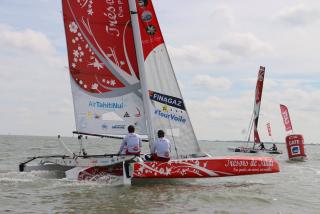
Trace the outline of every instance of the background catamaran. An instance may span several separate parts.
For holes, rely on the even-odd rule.
[[[258,72],[258,76],[256,86],[255,95],[254,106],[252,116],[249,125],[248,137],[246,146],[236,147],[237,148],[231,147],[228,148],[228,149],[235,152],[254,153],[261,151],[273,154],[282,154],[282,152],[277,150],[277,151],[265,148],[265,149],[256,148],[256,144],[257,145],[261,144],[261,142],[258,130],[258,126],[262,96],[265,72],[265,67],[261,66]],[[253,128],[253,146],[249,147],[252,131]],[[271,126],[270,128],[270,134],[271,132]]]
[[[95,155],[67,155],[35,157],[19,165],[21,171],[25,171],[37,169],[58,170],[65,171],[67,178],[83,180],[96,180],[104,176],[122,176],[125,183],[130,183],[132,179],[161,178],[197,178],[244,175],[279,172],[279,166],[277,161],[271,157],[233,157],[213,158],[201,151],[177,82],[151,0],[88,1],[82,0],[62,0],[63,12],[68,52],[70,76],[74,107],[76,126],[76,132],[81,146],[82,142],[82,135],[91,135],[101,137],[112,137],[127,134],[127,125],[135,125],[136,129],[139,134],[148,136],[150,146],[154,141],[156,132],[160,129],[164,130],[173,147],[172,160],[168,162],[145,161],[143,157],[129,156],[123,156],[115,154]],[[39,166],[29,166],[34,159],[41,159]]]
[[[262,95],[263,87],[265,72],[265,67],[261,66],[258,72],[258,76],[257,80],[255,93],[254,106],[252,116],[250,120],[248,132],[247,146],[243,146],[234,148],[233,147],[227,148],[230,150],[236,152],[252,153],[256,153],[260,150],[256,148],[255,149],[256,144],[260,144],[261,143],[260,138],[258,131],[258,125]],[[253,133],[254,138],[253,142],[253,146],[251,147],[248,146],[250,142],[251,137],[252,129],[254,130],[254,135]]]

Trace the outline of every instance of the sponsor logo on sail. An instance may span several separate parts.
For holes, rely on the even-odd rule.
[[[170,113],[162,112],[162,111],[158,109],[157,108],[154,112],[155,115],[163,118],[171,120],[177,122],[182,123],[186,123],[186,119],[182,116],[180,115],[176,115],[172,113]]]
[[[130,115],[127,111],[124,115],[124,118],[129,118],[130,116]]]
[[[166,105],[165,104],[162,108],[163,113],[164,112],[168,112],[168,106]]]
[[[185,110],[185,106],[182,99],[174,97],[167,95],[161,94],[153,91],[149,91],[149,95],[151,100],[159,102],[167,105],[173,107],[178,108],[182,110]]]
[[[125,129],[125,125],[114,125],[113,124],[112,129]]]
[[[141,17],[144,22],[150,22],[152,19],[152,13],[149,11],[144,11],[141,16]]]
[[[102,124],[101,128],[105,130],[107,130],[108,129],[108,125],[106,124]]]
[[[88,113],[87,111],[87,115],[88,119],[92,119],[93,117],[93,112],[89,111]]]
[[[150,25],[146,27],[146,30],[147,34],[152,35],[154,35],[156,32],[156,27],[152,25]]]
[[[89,107],[101,109],[122,109],[124,108],[124,104],[123,103],[111,102],[101,102],[95,101],[97,102],[91,101],[89,103]]]
[[[136,112],[135,117],[141,117],[141,113],[139,109],[139,108],[136,107],[137,113]]]
[[[144,7],[147,6],[148,2],[148,0],[138,0],[138,4],[140,7]]]

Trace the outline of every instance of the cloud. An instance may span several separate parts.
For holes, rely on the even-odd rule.
[[[73,127],[72,112],[72,100],[69,83],[68,72],[64,67],[66,64],[66,57],[59,54],[52,42],[44,33],[29,29],[25,29],[18,31],[7,25],[0,25],[0,43],[1,47],[0,52],[0,91],[5,92],[0,94],[0,100],[4,101],[0,107],[0,111],[4,121],[11,121],[7,123],[0,124],[0,128],[4,133],[8,132],[12,132],[20,134],[26,134],[49,135],[63,127],[65,130],[69,130]],[[67,120],[67,122],[60,122]]]
[[[173,58],[174,59],[184,64],[184,66],[204,64],[222,64],[231,63],[243,58],[262,56],[266,55],[273,50],[272,46],[258,39],[254,34],[250,33],[230,33],[223,40],[217,41],[205,41],[206,45],[199,44],[195,45],[186,45],[178,47],[168,46],[168,49]]]
[[[216,78],[206,75],[196,75],[193,80],[193,84],[196,86],[201,87],[212,90],[227,90],[231,88],[232,84],[232,83],[229,79],[222,77]]]
[[[21,31],[16,31],[12,29],[8,26],[6,25],[0,24],[0,43],[2,47],[3,48],[19,50],[24,51],[30,53],[34,53],[48,55],[52,55],[56,52],[54,47],[46,36],[46,35],[41,32],[33,31],[35,30],[28,29]]]
[[[292,7],[286,9],[280,12],[275,18],[279,20],[286,24],[299,27],[308,25],[320,19],[319,11],[320,12],[318,9],[308,7],[304,5],[300,4],[301,5],[296,5]]]
[[[250,33],[231,33],[219,44],[219,48],[224,51],[227,52],[236,57],[247,57],[260,56],[266,54],[271,51],[273,49],[271,45],[258,39],[254,34]]]
[[[231,9],[225,6],[221,6],[214,9],[209,17],[210,21],[212,22],[212,26],[225,28],[226,27],[231,26],[235,23],[235,19],[231,10]]]
[[[175,47],[171,46],[168,45],[168,50],[175,60],[183,61],[183,62],[191,64],[200,63],[213,63],[217,61],[218,61],[218,57],[216,57],[212,51],[210,51],[205,47],[193,45],[187,45],[179,47]]]

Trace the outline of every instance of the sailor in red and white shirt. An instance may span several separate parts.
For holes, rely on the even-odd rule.
[[[140,155],[142,144],[141,137],[137,134],[135,132],[134,134],[135,130],[134,126],[130,125],[129,127],[128,125],[128,132],[129,132],[124,138],[120,148],[118,154],[133,155]]]
[[[165,134],[163,130],[159,130],[158,133],[158,138],[154,143],[151,148],[152,160],[157,161],[169,161],[170,159],[171,145],[169,140],[164,137]]]

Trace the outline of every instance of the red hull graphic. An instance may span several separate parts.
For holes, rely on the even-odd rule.
[[[194,178],[217,177],[234,176],[258,174],[271,173],[275,173],[280,171],[278,163],[273,157],[242,157],[234,156],[236,157],[218,158],[206,158],[188,159],[174,160],[167,162],[136,162],[131,164],[130,168],[134,170],[130,176],[134,179],[170,178]],[[80,180],[88,180],[92,181],[97,180],[101,177],[108,175],[119,176],[123,176],[122,167],[118,165],[118,167],[90,167],[85,169],[79,173],[78,178]]]
[[[230,157],[228,158],[212,158],[190,159],[174,160],[167,162],[140,162],[134,164],[134,171],[133,178],[193,178],[216,177],[233,176],[246,175],[268,173],[274,173],[279,172],[279,165],[273,158],[269,157]]]

